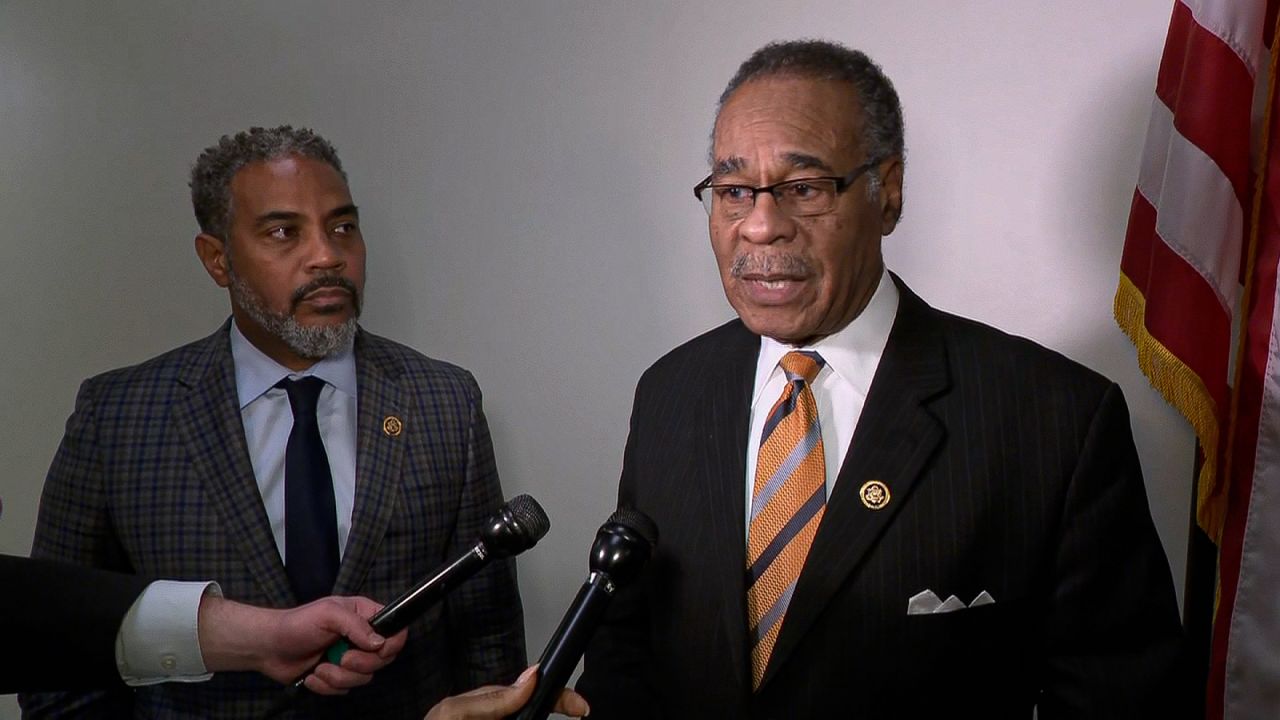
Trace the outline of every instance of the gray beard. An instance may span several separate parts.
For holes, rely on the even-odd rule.
[[[360,305],[358,297],[353,300],[354,311],[352,317],[338,325],[327,325],[311,326],[300,324],[291,313],[275,313],[268,310],[262,300],[243,280],[236,272],[227,268],[231,281],[229,288],[232,300],[266,331],[281,340],[289,349],[300,357],[311,360],[320,360],[341,352],[352,344],[357,328]]]

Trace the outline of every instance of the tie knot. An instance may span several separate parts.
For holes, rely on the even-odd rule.
[[[318,401],[318,397],[325,384],[325,380],[312,376],[308,376],[296,380],[284,379],[277,383],[277,387],[282,387],[287,392],[292,410],[295,417],[306,416],[314,417]]]
[[[817,352],[809,351],[790,351],[781,359],[780,363],[790,382],[802,378],[808,385],[812,383],[826,362]]]

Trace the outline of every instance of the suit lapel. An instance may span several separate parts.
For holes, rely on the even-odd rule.
[[[205,484],[215,510],[222,521],[227,535],[263,592],[275,606],[290,606],[295,602],[270,526],[250,461],[237,399],[234,365],[229,344],[229,324],[224,324],[222,328],[206,339],[190,364],[180,373],[178,381],[189,389],[175,404],[174,416],[178,431],[189,452],[195,475]]]
[[[408,430],[413,423],[425,422],[425,418],[411,417],[407,414],[408,398],[400,379],[401,371],[397,362],[386,355],[376,339],[361,331],[357,337],[355,348],[358,384],[356,486],[350,533],[334,590],[342,595],[357,592],[362,586],[391,520],[400,488],[401,469]]]
[[[745,690],[750,688],[749,663],[746,645],[747,627],[745,573],[745,462],[752,386],[759,349],[759,338],[737,322],[721,347],[715,350],[716,367],[702,402],[693,403],[700,413],[697,426],[705,431],[708,440],[700,449],[698,472],[707,478],[707,505],[711,534],[705,550],[720,557],[706,566],[716,568],[719,574],[707,583],[727,601],[723,612],[710,621],[720,624],[719,634],[729,639],[728,654],[724,659],[725,667],[733,669],[735,679]]]
[[[860,563],[913,492],[926,464],[943,437],[944,429],[925,406],[926,401],[946,388],[949,381],[945,344],[930,315],[933,311],[899,281],[900,298],[899,311],[821,523],[793,595],[762,683],[767,683],[810,628],[827,603]],[[873,479],[884,483],[889,488],[890,502],[878,511],[866,507],[860,494],[862,486]]]

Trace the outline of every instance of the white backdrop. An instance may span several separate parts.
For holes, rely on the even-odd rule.
[[[634,382],[649,363],[676,344],[729,318],[706,237],[706,217],[689,190],[702,177],[715,98],[740,61],[769,39],[824,36],[868,51],[895,81],[905,108],[908,152],[905,219],[885,244],[887,263],[930,303],[1036,339],[1119,381],[1128,398],[1152,507],[1181,594],[1193,448],[1190,430],[1149,388],[1111,314],[1118,259],[1172,0],[1086,0],[1073,3],[929,0],[780,3],[775,1],[347,3],[331,0],[205,3],[0,0],[0,304],[0,398],[0,552],[28,552],[41,485],[81,379],[206,335],[228,314],[227,302],[196,262],[185,174],[198,152],[226,131],[284,123],[314,127],[337,144],[361,210],[370,259],[365,327],[471,369],[484,389],[506,495],[529,491],[548,508],[552,533],[519,562],[531,655],[536,657],[584,576],[589,540],[612,509]],[[3,698],[0,717],[17,716],[11,698]]]

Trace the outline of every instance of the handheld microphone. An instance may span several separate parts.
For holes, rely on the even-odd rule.
[[[470,549],[435,571],[421,578],[410,588],[386,605],[369,619],[370,626],[381,635],[388,637],[402,630],[429,608],[443,599],[445,595],[494,560],[514,556],[534,546],[550,529],[550,520],[538,502],[526,493],[511,499],[485,521],[478,539]],[[304,687],[305,678],[315,671],[314,666],[286,689],[285,694],[269,711],[265,718],[272,718],[284,711]],[[322,660],[340,664],[342,656],[350,646],[347,640],[341,639],[327,650]]]
[[[530,495],[518,495],[487,519],[476,543],[466,552],[435,572],[420,579],[414,586],[386,605],[368,621],[373,629],[385,637],[399,632],[458,585],[468,579],[491,561],[516,555],[534,546],[549,530],[550,522],[542,507]]]
[[[621,507],[601,526],[592,545],[589,564],[590,574],[540,657],[534,694],[516,716],[517,720],[545,720],[553,708],[556,700],[584,653],[589,640],[602,620],[606,609],[617,589],[633,581],[649,558],[658,539],[658,529],[653,520],[639,510]]]

